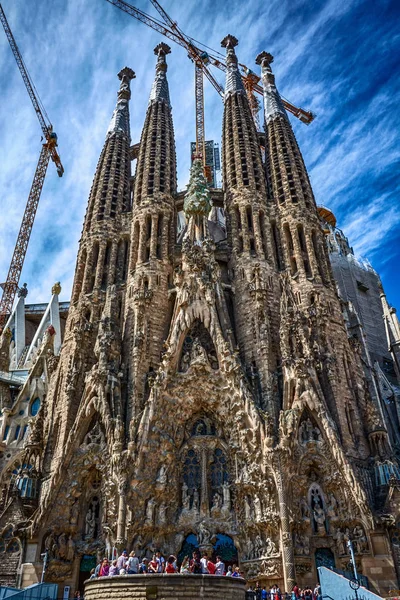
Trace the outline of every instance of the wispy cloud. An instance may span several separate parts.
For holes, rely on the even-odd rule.
[[[239,37],[239,60],[255,70],[254,59],[259,50],[267,49],[275,55],[274,70],[281,93],[293,102],[317,112],[317,118],[308,128],[294,119],[293,126],[310,172],[317,201],[331,207],[357,252],[367,255],[378,270],[382,267],[384,284],[393,304],[400,291],[394,276],[395,258],[385,262],[385,248],[394,240],[399,224],[396,191],[398,187],[395,165],[399,158],[399,143],[395,120],[397,88],[395,62],[400,43],[395,27],[400,10],[387,0],[367,4],[359,0],[319,0],[311,3],[304,0],[253,0],[251,4],[236,0],[215,0],[193,1],[163,0],[162,5],[188,34],[219,50],[220,40],[229,32]],[[154,71],[155,58],[152,51],[161,36],[102,0],[3,0],[3,6],[30,72],[58,134],[65,175],[60,181],[50,163],[22,277],[30,289],[29,301],[46,301],[55,280],[62,280],[64,299],[70,294],[80,233],[90,187],[118,90],[117,72],[126,65],[134,69],[137,77],[132,83],[131,122],[133,142],[139,141]],[[40,150],[40,129],[5,36],[0,30],[0,144],[2,160],[0,172],[0,280],[5,277]],[[172,43],[168,72],[177,146],[179,188],[187,183],[189,169],[189,144],[194,138],[194,69],[184,50]],[[223,102],[210,85],[205,84],[207,138],[220,142]],[[130,0],[133,4],[154,15],[154,10],[146,0]],[[400,255],[400,249],[392,246],[390,253]],[[223,73],[216,72],[217,79],[223,81]]]

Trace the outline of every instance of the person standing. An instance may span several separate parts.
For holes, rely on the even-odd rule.
[[[208,556],[206,552],[203,555],[203,556],[200,561],[201,565],[201,573],[204,574],[209,574],[208,565]]]
[[[232,570],[232,566],[229,565],[228,568],[226,575],[226,576],[231,577],[233,576]]]
[[[127,573],[130,574],[138,574],[139,570],[139,560],[136,556],[134,551],[132,551],[129,555],[129,557],[126,564]]]
[[[142,574],[147,573],[148,571],[148,559],[144,557],[143,556],[141,563],[140,561],[139,569],[139,573]]]
[[[154,554],[148,566],[148,572],[151,573],[157,573],[158,571],[158,567],[159,563],[158,563],[156,554]]]
[[[314,599],[317,600],[322,600],[322,592],[320,584],[317,583],[317,584],[314,590]]]
[[[190,569],[191,573],[196,574],[201,574],[202,572],[202,566],[200,560],[200,555],[198,551],[194,551],[192,555],[192,559],[190,562]]]
[[[157,551],[156,554],[156,558],[158,563],[158,567],[157,572],[159,573],[163,573],[165,570],[165,560],[160,551]]]
[[[225,564],[222,560],[221,556],[217,556],[216,559],[217,561],[215,565],[216,569],[215,570],[215,575],[219,575],[221,576],[225,575]]]
[[[268,594],[267,590],[266,589],[264,585],[261,591],[261,599],[263,600],[267,600]]]
[[[167,561],[165,569],[165,573],[171,574],[177,572],[175,565],[177,559],[176,558],[174,555],[170,555],[167,560]]]
[[[104,558],[101,564],[101,566],[99,572],[99,577],[105,577],[109,575],[109,562],[107,558]]]
[[[124,550],[117,560],[117,565],[119,572],[123,569],[126,569],[126,565],[128,558],[128,554],[126,550]]]

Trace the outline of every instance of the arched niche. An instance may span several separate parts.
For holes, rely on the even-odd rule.
[[[186,334],[183,342],[181,355],[178,368],[178,372],[186,372],[191,367],[195,365],[209,365],[214,370],[219,370],[219,364],[214,343],[208,330],[200,320],[196,319]]]

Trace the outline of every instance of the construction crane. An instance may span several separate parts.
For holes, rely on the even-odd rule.
[[[64,169],[57,151],[57,136],[36,91],[6,18],[3,8],[0,3],[0,18],[20,72],[39,121],[45,141],[42,146],[32,185],[30,191],[8,273],[6,282],[2,284],[3,292],[0,304],[0,334],[8,316],[11,313],[15,297],[18,290],[19,281],[32,229],[47,169],[50,159],[54,162],[59,177],[63,176]]]
[[[204,144],[205,140],[203,79],[202,74],[206,76],[223,99],[224,89],[214,77],[209,69],[208,65],[214,66],[222,71],[226,71],[225,57],[219,52],[212,49],[184,34],[175,21],[170,17],[157,0],[151,0],[153,5],[161,16],[164,22],[159,21],[142,11],[134,7],[124,0],[106,0],[109,2],[187,49],[189,57],[195,64],[196,130],[196,153],[202,156],[204,166],[205,160]],[[247,67],[240,63],[241,73],[244,85],[248,98],[257,130],[260,130],[259,116],[260,104],[254,92],[263,95],[263,89],[259,84],[260,78]],[[288,111],[307,125],[311,123],[315,117],[313,113],[302,108],[296,106],[282,97],[283,104]]]

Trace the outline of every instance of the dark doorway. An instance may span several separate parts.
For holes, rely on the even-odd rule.
[[[178,555],[178,564],[181,565],[183,560],[186,555],[190,559],[192,558],[192,554],[194,550],[198,549],[198,543],[197,536],[191,532],[185,539],[182,545],[181,550]]]
[[[238,565],[238,557],[237,550],[234,544],[233,540],[230,536],[223,534],[217,534],[216,539],[214,544],[213,559],[214,563],[216,560],[216,556],[221,556],[222,560],[225,564],[226,570],[228,566]]]
[[[84,581],[90,578],[90,571],[96,567],[96,555],[83,555],[80,565],[79,579],[77,588],[80,592],[82,598],[84,594]]]
[[[334,555],[331,549],[327,548],[320,548],[315,551],[315,558],[316,568],[321,567],[326,567],[330,569],[335,568],[335,560]]]

